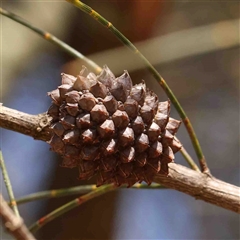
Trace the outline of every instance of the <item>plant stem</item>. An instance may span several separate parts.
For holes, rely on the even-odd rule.
[[[183,146],[182,147],[180,150],[181,153],[189,165],[192,169],[198,172],[202,172],[200,170],[192,158]],[[180,142],[180,140],[175,136],[174,138],[178,141]]]
[[[96,63],[89,59],[79,52],[62,41],[53,35],[48,32],[47,32],[32,25],[22,18],[18,16],[13,13],[0,8],[0,14],[1,14],[23,25],[36,33],[42,37],[46,40],[53,43],[53,44],[57,46],[72,56],[80,59],[92,68],[98,73],[100,73],[102,69]]]
[[[60,197],[73,195],[78,194],[84,194],[96,189],[97,189],[96,185],[83,185],[85,186],[80,186],[69,188],[60,189],[47,191],[44,191],[31,194],[15,200],[18,205],[21,204],[26,203],[32,201],[49,198],[56,198]],[[165,188],[165,187],[159,184],[155,183],[153,183],[149,186],[145,184],[140,184],[138,183],[134,185],[130,188],[141,189],[158,189]]]
[[[0,151],[0,166],[2,170],[3,177],[6,187],[9,197],[10,201],[9,205],[10,205],[14,212],[17,217],[20,217],[19,210],[18,212],[17,204],[15,200],[14,195],[12,188],[11,183],[6,167],[3,156],[1,149]]]
[[[40,219],[29,227],[29,229],[32,233],[37,231],[38,230],[43,226],[49,222],[60,216],[74,208],[93,198],[97,197],[110,191],[115,189],[116,188],[114,185],[110,184],[111,185],[106,185],[102,186],[91,192],[85,195],[79,197],[58,208]]]
[[[157,71],[152,65],[126,37],[107,20],[89,6],[78,0],[66,0],[93,18],[105,27],[115,35],[121,42],[142,59],[148,69],[153,75],[157,81],[161,86],[175,107],[183,121],[184,124],[187,130],[198,158],[202,171],[206,173],[210,173],[204,156],[200,145],[191,123],[185,112],[170,88],[165,81]]]
[[[135,184],[130,188],[143,189],[166,189],[166,187],[160,184],[156,183],[153,183],[150,185],[137,183]]]
[[[188,153],[184,147],[182,147],[180,151],[183,156],[186,160],[187,162],[193,170],[198,171],[196,172],[201,172],[200,170],[194,161]]]
[[[49,198],[55,198],[77,194],[84,194],[96,189],[96,185],[86,185],[84,186],[80,186],[69,188],[59,189],[55,190],[45,191],[35,193],[28,195],[16,200],[17,204],[21,204],[32,201],[37,200]]]

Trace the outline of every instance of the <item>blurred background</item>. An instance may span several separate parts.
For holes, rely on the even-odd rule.
[[[222,180],[239,186],[239,55],[239,1],[98,1],[84,1],[108,19],[133,42],[137,44],[139,48],[167,81],[187,113],[195,129],[213,175]],[[74,240],[87,239],[240,239],[239,215],[172,190],[144,190],[122,189],[92,200],[43,227],[37,234],[38,239]],[[78,74],[83,63],[70,57],[59,49],[22,26],[1,15],[1,102],[8,107],[32,114],[38,114],[46,111],[51,102],[46,93],[56,88],[60,83],[60,73]],[[125,69],[129,71],[133,81],[137,83],[144,79],[149,87],[155,90],[163,102],[168,98],[140,61],[115,38],[110,32],[88,16],[64,1],[38,1],[1,1],[2,7],[19,15],[38,27],[52,33],[95,61],[101,66],[106,63],[118,77]],[[50,151],[48,144],[30,138],[1,128],[1,146],[16,197],[39,191],[93,183],[94,181],[77,181],[77,170],[58,167],[62,159]],[[28,225],[75,197],[64,198],[30,203],[20,206],[20,213]],[[196,159],[194,152],[184,126],[182,126],[178,135],[187,150]],[[187,165],[181,155],[177,154],[176,163]],[[1,188],[5,198],[7,198],[5,187],[1,178]],[[1,228],[1,239],[12,239],[6,235]],[[172,106],[171,113],[175,118],[180,119]]]

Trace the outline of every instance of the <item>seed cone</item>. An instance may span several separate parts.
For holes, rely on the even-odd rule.
[[[62,166],[70,168],[77,167],[79,170],[79,179],[88,179],[97,174],[97,185],[99,186],[105,183],[113,183],[118,186],[126,183],[129,187],[138,182],[144,181],[148,184],[152,183],[154,175],[159,174],[168,174],[168,163],[174,161],[174,154],[182,148],[181,144],[174,137],[181,123],[181,122],[169,117],[170,109],[170,101],[159,102],[156,94],[147,89],[144,80],[139,84],[133,86],[132,81],[127,71],[117,79],[106,65],[98,77],[93,73],[89,73],[85,66],[77,77],[65,74],[62,74],[62,85],[48,94],[52,99],[52,104],[47,112],[52,118],[51,128],[52,133],[52,137],[49,143],[51,146],[51,150],[56,152],[63,156],[63,161]]]

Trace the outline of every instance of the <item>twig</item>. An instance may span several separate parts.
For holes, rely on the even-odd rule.
[[[31,232],[35,232],[49,222],[60,216],[74,208],[77,207],[87,201],[91,199],[99,196],[115,189],[116,187],[113,185],[104,185],[89,193],[85,195],[75,199],[64,205],[58,208],[40,219],[35,223],[30,226],[29,229]]]
[[[181,153],[189,165],[192,169],[198,172],[202,172],[200,170],[192,158],[183,146],[180,150]],[[175,136],[174,137],[175,139],[180,142],[178,138]]]
[[[86,185],[84,186],[80,186],[69,188],[60,189],[47,191],[44,191],[31,194],[18,199],[16,199],[17,204],[21,204],[32,201],[37,200],[48,198],[55,198],[77,194],[84,194],[96,189],[96,185]]]
[[[10,204],[9,204],[12,208],[14,212],[17,217],[20,217],[16,201],[15,202],[14,194],[12,188],[11,182],[7,171],[3,156],[1,149],[0,152],[0,166],[2,170],[3,177],[6,187],[9,197],[10,201]]]
[[[80,59],[92,68],[98,73],[101,72],[102,69],[94,62],[79,52],[62,41],[50,33],[38,28],[27,22],[27,21],[13,13],[8,11],[1,8],[0,9],[0,14],[1,14],[25,26],[36,33],[42,37],[46,40],[53,43],[53,44],[57,46],[72,56]]]
[[[153,66],[142,54],[121,32],[112,25],[112,23],[107,20],[94,10],[92,8],[78,0],[65,0],[72,4],[76,7],[90,16],[105,27],[115,35],[121,42],[142,59],[148,69],[153,75],[157,81],[161,86],[175,107],[183,121],[184,124],[187,130],[198,158],[202,172],[210,174],[210,170],[209,170],[204,156],[200,145],[195,132],[191,123],[185,112],[170,88],[165,81]]]
[[[166,187],[160,184],[154,183],[153,183],[150,185],[143,184],[138,183],[134,184],[131,188],[142,189],[166,189]]]
[[[47,191],[44,191],[31,194],[28,195],[18,199],[16,199],[16,203],[19,204],[27,203],[27,202],[44,199],[49,198],[56,198],[73,195],[78,194],[84,194],[96,189],[97,188],[96,185],[83,185],[85,186],[80,186],[69,188],[59,189]],[[131,188],[140,189],[157,189],[164,188],[165,190],[165,187],[159,184],[153,183],[149,186],[145,184],[136,184],[131,187]]]
[[[188,153],[184,147],[183,146],[180,150],[181,153],[184,157],[188,163],[190,167],[194,170],[198,172],[201,172],[196,164]]]
[[[51,136],[49,128],[51,120],[47,114],[45,114],[33,115],[21,112],[2,106],[1,107],[1,102],[0,105],[0,127],[24,134],[32,137],[35,139],[46,141],[50,140]]]
[[[166,187],[173,188],[202,200],[209,202],[222,207],[236,212],[240,212],[239,208],[240,206],[240,188],[236,186],[228,184],[202,173],[197,172],[177,164],[169,164],[169,177],[156,176],[155,182],[162,184]],[[50,136],[48,129],[49,125],[48,118],[46,114],[35,115],[31,115],[16,111],[2,106],[0,109],[0,127],[2,127],[25,134],[39,140],[49,140]],[[39,128],[39,131],[35,130]],[[45,124],[44,126],[43,121]]]
[[[0,215],[2,218],[5,226],[10,233],[11,234],[18,240],[35,240],[34,236],[29,232],[22,219],[22,218],[19,217],[15,215],[3,198],[1,194],[0,195]]]
[[[221,207],[235,212],[240,214],[240,188],[217,179],[213,177],[203,173],[192,170],[180,165],[173,163],[169,163],[169,174],[167,178],[159,174],[154,178],[154,181],[161,184],[165,186],[185,193],[196,198]]]

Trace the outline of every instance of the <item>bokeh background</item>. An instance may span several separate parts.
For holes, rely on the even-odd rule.
[[[213,175],[218,178],[232,184],[239,185],[239,70],[240,63],[239,46],[239,1],[95,1],[85,1],[108,19],[132,41],[138,46],[166,80],[178,98],[191,120],[195,129]],[[74,240],[81,239],[240,239],[239,215],[172,190],[145,190],[123,189],[97,198],[73,210],[42,228],[37,235],[38,239]],[[78,74],[83,62],[75,60],[51,44],[45,41],[24,27],[1,15],[1,101],[5,106],[33,114],[45,112],[51,103],[46,93],[60,84],[60,73]],[[93,59],[100,65],[107,64],[118,77],[127,68],[135,83],[145,80],[148,86],[158,93],[160,100],[167,100],[166,95],[136,57],[130,51],[123,48],[120,42],[108,31],[88,16],[64,1],[1,1],[2,7],[23,17],[33,24],[50,32]],[[93,183],[93,181],[78,182],[75,169],[59,168],[61,159],[49,150],[49,146],[45,142],[34,141],[30,138],[1,128],[1,146],[16,197],[39,191]],[[25,204],[20,206],[20,212],[27,225],[75,197],[68,197]],[[178,136],[191,155],[196,158],[184,126],[182,126]],[[177,153],[176,163],[187,165],[181,155]],[[6,189],[1,178],[1,190],[7,199]],[[1,239],[11,239],[1,228]],[[179,118],[174,108],[172,108],[172,116]]]

